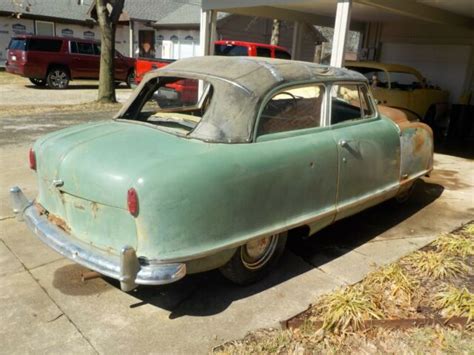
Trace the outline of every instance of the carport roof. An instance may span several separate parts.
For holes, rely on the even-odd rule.
[[[439,0],[435,1],[423,0],[354,0],[351,12],[351,27],[357,29],[362,22],[397,22],[410,20],[421,21],[450,25],[454,25],[472,28],[474,27],[474,6],[471,0]],[[333,25],[336,8],[337,0],[230,0],[226,1],[214,0],[202,0],[202,10],[217,10],[231,13],[299,21],[322,25]]]
[[[78,0],[65,0],[59,1],[49,0],[35,1],[30,3],[21,1],[17,2],[10,0],[0,0],[0,12],[7,13],[16,14],[20,13],[25,17],[37,16],[47,18],[54,18],[78,21],[84,21],[89,18],[87,12],[90,7],[83,5],[78,5]]]

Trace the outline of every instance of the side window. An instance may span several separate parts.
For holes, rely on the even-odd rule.
[[[331,124],[336,124],[347,121],[353,120],[357,120],[373,116],[374,112],[374,109],[369,98],[366,86],[358,84],[334,84],[331,89]]]
[[[257,131],[258,135],[281,132],[298,130],[317,127],[321,126],[324,91],[324,85],[310,85],[284,89],[273,96],[267,103],[261,114]]]
[[[257,52],[257,56],[260,57],[271,57],[271,49],[263,47],[261,47],[257,46],[256,48]]]
[[[230,56],[248,56],[248,48],[243,46],[233,45],[222,45],[216,44],[215,47],[215,55]]]
[[[275,52],[275,58],[286,59],[291,59],[291,55],[287,52],[282,50],[276,49]]]
[[[93,44],[91,43],[80,42],[76,42],[77,46],[77,53],[82,54],[90,55],[94,55],[94,51]]]
[[[361,106],[363,111],[364,117],[370,117],[374,116],[375,112],[375,110],[370,99],[370,98],[367,87],[364,85],[360,85],[359,88],[361,99]]]
[[[101,54],[100,45],[98,44],[93,44],[94,49],[94,53],[97,55],[100,55]]]
[[[70,49],[71,53],[78,53],[77,46],[77,42],[72,42],[71,40],[70,45]]]
[[[61,48],[62,44],[62,40],[53,40],[45,39],[31,38],[28,42],[28,50],[33,51],[55,52],[59,52]]]

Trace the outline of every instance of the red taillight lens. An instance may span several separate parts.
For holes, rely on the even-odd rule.
[[[139,207],[138,196],[136,191],[134,188],[130,188],[127,193],[127,203],[130,214],[136,217],[138,215]]]
[[[30,148],[29,153],[29,165],[31,169],[36,170],[36,158],[35,153],[33,149],[34,148]]]

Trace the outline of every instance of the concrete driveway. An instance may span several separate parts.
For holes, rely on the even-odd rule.
[[[263,327],[278,327],[280,322],[304,310],[318,296],[342,285],[355,283],[376,267],[389,263],[433,240],[439,233],[451,230],[474,218],[474,161],[443,155],[435,155],[435,173],[417,184],[413,199],[402,207],[390,201],[335,224],[309,239],[291,238],[280,266],[271,277],[256,285],[245,287],[238,287],[228,283],[217,271],[189,276],[174,284],[158,287],[142,287],[128,295],[120,291],[116,282],[105,278],[99,278],[82,282],[80,278],[83,268],[63,258],[46,247],[31,234],[23,224],[17,223],[10,212],[7,191],[11,185],[19,184],[31,198],[36,194],[34,175],[27,167],[27,151],[32,140],[39,134],[85,119],[76,116],[49,117],[42,115],[42,128],[14,129],[35,121],[35,117],[16,118],[12,121],[0,120],[0,127],[4,133],[6,125],[9,131],[0,137],[0,287],[2,291],[0,298],[0,342],[4,353],[46,352],[92,353],[142,352],[168,353],[206,353],[214,346],[229,340],[243,337],[248,331]]]

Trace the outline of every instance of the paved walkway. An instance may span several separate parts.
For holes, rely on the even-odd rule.
[[[315,298],[340,286],[357,282],[377,266],[386,264],[429,243],[442,231],[449,231],[472,219],[474,215],[474,161],[437,154],[435,161],[436,169],[431,178],[426,178],[417,185],[413,199],[403,206],[388,202],[337,223],[307,240],[291,240],[279,268],[271,277],[256,285],[241,288],[230,284],[216,272],[211,272],[190,276],[177,283],[160,287],[142,287],[130,294],[120,292],[116,282],[101,278],[80,282],[80,275],[83,268],[61,257],[46,247],[31,234],[24,225],[14,221],[9,209],[6,190],[13,184],[19,184],[32,197],[36,191],[33,173],[26,167],[28,145],[0,145],[0,290],[0,343],[4,353],[48,352],[91,353],[145,352],[168,353],[206,353],[214,346],[229,340],[243,337],[249,331],[263,327],[275,327],[284,320],[306,309]]]

